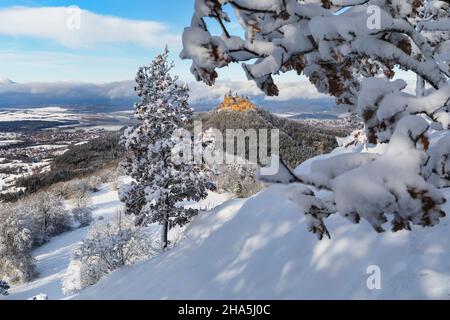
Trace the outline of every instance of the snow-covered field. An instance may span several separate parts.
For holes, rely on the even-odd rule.
[[[335,214],[326,222],[333,239],[319,240],[308,231],[308,222],[289,198],[293,185],[273,185],[251,198],[242,200],[230,200],[209,213],[197,217],[187,229],[179,246],[165,254],[145,262],[115,272],[79,295],[76,299],[450,299],[450,217],[443,219],[439,225],[433,228],[413,227],[412,232],[405,232],[377,234],[365,220],[357,226]],[[329,156],[316,157],[304,163],[296,170],[296,174],[309,173],[312,162]],[[375,289],[367,284],[375,270],[379,270],[381,288]],[[448,200],[443,210],[450,214],[450,187],[442,191]],[[350,151],[339,147],[332,155]]]
[[[79,119],[79,115],[70,112],[66,109],[58,107],[45,107],[47,108],[22,109],[0,110],[0,121],[10,121],[31,120],[48,121],[71,120],[75,120]]]
[[[14,144],[17,144],[23,141],[17,140],[0,140],[0,147],[6,146]]]
[[[56,106],[53,107],[49,107],[28,109],[16,109],[12,108],[8,109],[0,109],[0,122],[29,121],[78,121],[80,124],[73,124],[65,125],[62,122],[59,128],[73,128],[77,130],[81,129],[86,130],[98,130],[103,129],[107,131],[115,131],[133,122],[128,112],[116,112],[94,113],[79,112],[75,109],[68,109]],[[5,133],[0,133],[0,138],[4,138],[1,136]]]

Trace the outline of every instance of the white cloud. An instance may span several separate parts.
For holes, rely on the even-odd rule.
[[[296,99],[306,99],[304,100],[313,99],[321,99],[329,97],[327,95],[319,93],[316,88],[313,84],[306,80],[299,80],[301,81],[289,82],[285,82],[277,83],[280,90],[279,95],[273,97],[269,97],[266,99],[273,101],[288,101]]]
[[[237,94],[266,101],[275,102],[286,102],[296,100],[301,100],[320,99],[327,98],[327,96],[319,93],[315,87],[308,80],[301,80],[293,82],[277,82],[280,92],[278,96],[272,97],[266,97],[257,87],[253,81],[235,81],[230,80],[226,81],[218,81],[215,86],[209,87],[201,83],[196,82],[190,83],[191,95],[191,103],[207,104],[221,101],[224,95],[230,91]]]
[[[254,82],[248,81],[233,81],[230,80],[226,81],[218,81],[214,86],[210,87],[200,82],[193,82],[189,83],[190,92],[191,100],[190,98],[191,103],[196,104],[209,104],[216,103],[223,100],[224,95],[231,91],[240,95],[244,96],[253,97],[262,96],[261,91],[255,86]]]
[[[132,107],[133,103],[136,98],[134,91],[134,81],[128,81],[116,82],[101,84],[95,84],[75,82],[61,82],[45,83],[41,82],[23,83],[16,83],[8,79],[2,78],[0,85],[0,96],[1,106],[5,107],[12,106],[10,107],[20,106],[31,107],[51,105],[120,105]]]
[[[162,22],[134,20],[96,14],[86,10],[78,10],[71,7],[40,7],[36,8],[22,7],[0,9],[0,35],[18,36],[52,40],[71,48],[79,48],[94,47],[101,44],[128,43],[147,48],[160,47],[166,44],[173,45],[179,43],[179,36],[171,33],[167,25]]]

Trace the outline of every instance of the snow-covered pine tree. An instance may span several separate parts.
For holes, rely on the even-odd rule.
[[[140,100],[135,106],[135,117],[140,123],[138,127],[126,129],[122,142],[129,155],[123,165],[127,173],[134,181],[130,184],[123,186],[120,191],[120,198],[125,204],[126,214],[136,215],[136,224],[143,225],[158,223],[162,225],[162,241],[164,249],[168,247],[168,230],[175,226],[182,226],[189,222],[192,217],[198,214],[198,210],[185,208],[179,205],[182,200],[197,201],[206,198],[208,190],[213,189],[213,185],[205,168],[202,164],[188,163],[177,163],[172,156],[172,152],[177,142],[172,138],[174,133],[184,124],[192,120],[193,111],[188,104],[188,86],[178,83],[178,78],[171,76],[170,72],[174,64],[168,62],[169,51],[166,47],[165,52],[157,56],[149,66],[140,67],[136,79],[137,85],[135,89]]]
[[[323,219],[337,212],[356,223],[365,218],[378,232],[384,231],[383,224],[390,219],[392,230],[411,229],[411,225],[434,226],[445,214],[441,208],[445,200],[437,188],[448,185],[450,169],[448,143],[450,87],[450,14],[449,1],[429,0],[264,0],[196,0],[195,11],[190,26],[184,30],[182,58],[194,61],[191,70],[197,80],[213,85],[218,75],[215,69],[226,67],[232,63],[241,62],[247,77],[255,81],[259,88],[268,95],[277,95],[279,91],[272,76],[290,70],[307,77],[319,92],[329,94],[350,113],[358,115],[363,122],[367,145],[386,144],[381,154],[357,153],[338,156],[315,164],[310,174],[297,177],[282,163],[282,171],[286,175],[273,180],[297,183],[290,197],[310,220],[310,230],[321,238],[329,234]],[[416,96],[405,92],[407,83],[400,79],[392,81],[396,67],[415,73],[418,77]],[[225,6],[232,8],[244,32],[234,36],[227,27],[229,19]],[[430,145],[430,129],[441,131],[441,140]],[[326,199],[317,197],[312,187],[328,190],[332,194]],[[215,20],[223,33],[214,36],[207,24]]]

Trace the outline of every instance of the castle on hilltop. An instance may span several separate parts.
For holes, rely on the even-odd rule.
[[[234,95],[230,92],[229,94],[225,95],[224,100],[225,101],[218,106],[218,110],[227,110],[243,112],[247,112],[253,110],[255,110],[255,105],[251,103],[248,99],[238,95]]]

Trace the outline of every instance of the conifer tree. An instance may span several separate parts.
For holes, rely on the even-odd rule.
[[[130,128],[125,131],[122,141],[123,145],[128,152],[128,156],[123,165],[127,173],[134,181],[121,189],[120,194],[121,201],[125,203],[125,212],[136,216],[136,224],[141,225],[156,223],[162,224],[162,243],[165,250],[168,246],[168,230],[176,225],[182,226],[189,222],[192,217],[198,214],[198,210],[185,208],[179,204],[183,201],[197,201],[206,198],[208,190],[212,189],[213,185],[205,168],[202,164],[190,163],[179,163],[173,159],[172,153],[177,143],[173,138],[174,133],[184,124],[192,120],[193,111],[188,104],[189,90],[187,86],[178,83],[178,78],[171,76],[170,72],[174,65],[168,62],[169,52],[167,48],[164,53],[157,56],[151,64],[140,68],[137,74],[136,81],[137,85],[135,89],[140,100],[135,106],[135,117],[141,123],[135,128]]]

